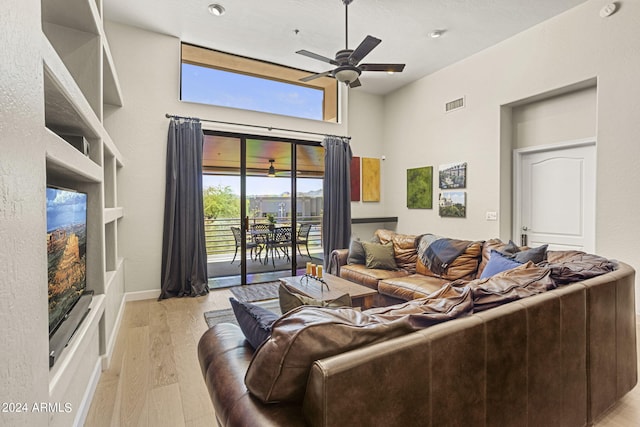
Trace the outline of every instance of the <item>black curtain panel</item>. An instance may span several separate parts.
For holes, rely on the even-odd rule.
[[[202,170],[203,135],[200,122],[195,120],[185,120],[171,119],[168,133],[165,205],[162,255],[161,292],[159,300],[174,297],[203,295],[209,292],[207,277],[207,260],[204,229]]]
[[[329,269],[330,255],[334,249],[349,248],[351,229],[350,177],[350,165],[352,154],[348,139],[340,137],[327,136],[322,143],[325,149],[325,173],[323,185],[323,247],[325,267]]]

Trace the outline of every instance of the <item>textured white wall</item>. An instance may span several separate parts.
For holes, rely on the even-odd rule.
[[[392,149],[392,144],[386,144],[383,137],[384,107],[384,102],[381,96],[364,93],[356,89],[349,92],[349,133],[352,137],[351,144],[353,155],[362,158],[379,158],[389,156]],[[380,160],[381,174],[381,193],[380,202],[366,202],[360,201],[351,203],[352,218],[366,218],[387,216],[385,203],[386,197],[384,183],[387,170],[385,161]],[[370,239],[377,228],[394,228],[396,224],[356,224],[352,226],[352,236],[366,240]],[[392,211],[388,216],[393,216]]]
[[[512,144],[514,148],[523,148],[540,145],[544,145],[594,137],[596,133],[597,117],[597,90],[595,86],[589,88],[512,108]]]
[[[0,402],[29,403],[48,401],[48,319],[46,277],[47,265],[45,243],[46,230],[45,209],[45,184],[43,94],[43,69],[40,55],[41,31],[33,31],[40,28],[40,0],[9,0],[0,10],[0,170],[0,338]],[[47,424],[47,414],[0,412],[0,426],[35,426]]]
[[[640,145],[636,142],[640,131],[640,104],[636,101],[640,88],[640,1],[624,1],[618,12],[605,20],[599,17],[602,1],[588,2],[480,53],[404,87],[385,99],[385,141],[394,141],[394,148],[400,155],[387,160],[386,189],[386,207],[401,210],[399,230],[414,233],[432,231],[454,237],[487,238],[498,236],[500,232],[499,222],[488,222],[483,218],[487,210],[498,211],[499,218],[508,218],[510,212],[500,211],[500,201],[509,195],[500,193],[501,174],[511,174],[500,162],[501,146],[501,106],[591,79],[597,78],[597,227],[596,252],[625,261],[640,269],[637,249],[640,226],[635,214],[640,208],[640,195],[634,186],[640,179]],[[439,218],[437,211],[416,211],[402,208],[406,196],[403,171],[412,167],[443,164],[455,161],[468,161],[468,213],[466,219]],[[443,113],[444,103],[465,95],[468,105],[463,109],[449,114]]]

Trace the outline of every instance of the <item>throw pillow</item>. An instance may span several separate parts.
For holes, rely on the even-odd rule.
[[[531,261],[535,264],[541,262],[546,259],[547,244],[541,246],[518,252],[513,256],[513,259],[521,263],[525,263]]]
[[[256,349],[265,341],[271,336],[271,326],[280,316],[277,314],[257,305],[239,301],[234,298],[230,298],[231,305],[239,325],[245,337],[251,346]]]
[[[350,295],[346,293],[334,299],[328,300],[318,300],[292,291],[282,284],[279,285],[279,300],[281,311],[284,314],[300,306],[305,305],[323,307],[351,307],[352,303]]]
[[[363,246],[365,251],[366,261],[366,268],[378,269],[393,270],[397,269],[394,254],[393,243],[391,242],[384,244],[379,244],[363,242]]]
[[[516,243],[511,240],[508,241],[510,242],[500,249],[500,252],[507,255],[512,256],[519,252],[520,252],[520,250],[519,246],[515,244]]]
[[[355,240],[352,240],[349,248],[349,252],[347,262],[349,264],[365,264],[366,260],[364,248],[361,241],[353,239]]]
[[[523,264],[505,256],[503,253],[491,249],[491,253],[489,261],[485,267],[479,279],[484,279],[490,277],[501,272],[515,268]]]

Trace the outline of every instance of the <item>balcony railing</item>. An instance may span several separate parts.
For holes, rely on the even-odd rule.
[[[205,230],[206,248],[208,257],[232,257],[235,252],[235,240],[230,227],[240,227],[241,223],[240,218],[228,218],[206,219],[204,226]],[[312,224],[308,239],[309,252],[322,252],[322,224],[321,217],[304,217],[297,220],[298,225],[306,223]],[[249,219],[249,226],[260,223],[269,224],[266,219],[261,218],[259,219]],[[276,218],[276,224],[291,225],[290,218]]]

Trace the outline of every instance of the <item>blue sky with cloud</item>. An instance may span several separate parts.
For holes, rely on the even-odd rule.
[[[323,120],[323,94],[322,90],[252,76],[182,63],[182,85],[181,100],[186,101],[257,111],[318,120]]]
[[[47,204],[47,231],[49,231],[73,224],[86,223],[86,205],[87,195],[82,193],[51,188],[47,188],[46,192]]]

